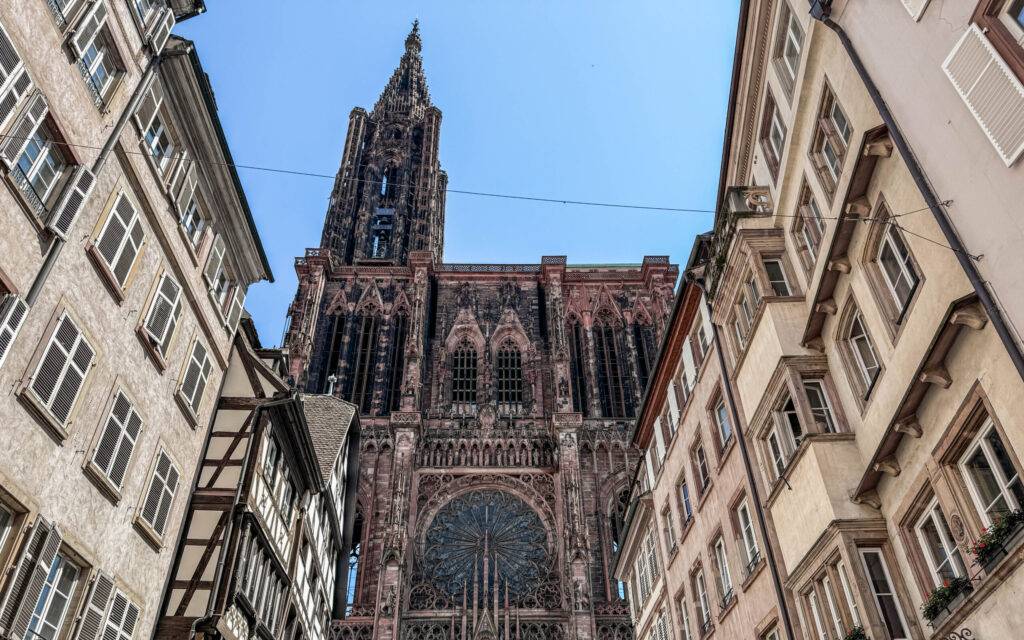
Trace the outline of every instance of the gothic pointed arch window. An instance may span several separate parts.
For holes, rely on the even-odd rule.
[[[510,338],[506,338],[499,347],[496,358],[497,372],[497,399],[499,410],[503,413],[510,414],[518,412],[524,400],[524,389],[521,351],[515,341]]]
[[[374,383],[375,364],[377,359],[380,323],[380,317],[377,310],[372,308],[362,311],[358,317],[358,331],[352,371],[352,380],[350,401],[358,407],[363,415],[371,412]]]
[[[361,511],[357,511],[353,528],[351,547],[349,552],[346,585],[345,614],[346,618],[350,616],[357,601],[357,594],[358,576],[362,549],[363,517]]]
[[[609,507],[607,516],[609,524],[609,529],[611,557],[617,556],[625,531],[625,517],[629,500],[629,489],[628,485],[619,490],[615,495]],[[626,600],[626,586],[624,582],[614,579],[614,594],[621,600]]]
[[[328,318],[326,335],[328,340],[326,362],[321,388],[321,393],[332,393],[334,389],[340,364],[341,350],[346,323],[346,316],[339,314],[330,314]]]
[[[570,379],[573,411],[585,415],[587,414],[587,403],[585,373],[585,357],[583,327],[578,317],[573,316],[567,327],[567,339],[569,344],[570,366]]]
[[[593,326],[594,350],[597,363],[597,383],[602,416],[612,418],[629,417],[632,413],[632,405],[625,385],[621,341],[619,322],[609,313],[605,312],[599,314]]]
[[[645,391],[657,354],[653,327],[649,323],[638,321],[633,324],[633,340],[636,351],[638,375],[641,389]]]
[[[401,406],[401,387],[404,375],[405,361],[405,351],[408,329],[408,316],[404,313],[396,313],[392,321],[392,336],[387,373],[388,378],[387,397],[383,405],[389,411],[398,411]]]
[[[451,355],[451,374],[452,406],[459,411],[470,411],[475,409],[477,402],[477,352],[474,346],[467,340],[463,340]]]

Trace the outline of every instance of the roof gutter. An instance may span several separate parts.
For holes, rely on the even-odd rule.
[[[914,181],[949,245],[952,249],[993,325],[1020,377],[1024,380],[1024,354],[1014,337],[1002,311],[996,303],[986,283],[931,186],[888,106],[867,70],[848,35],[843,28],[831,19],[831,0],[811,0],[810,14],[837,35],[888,130],[891,140],[903,158]]]

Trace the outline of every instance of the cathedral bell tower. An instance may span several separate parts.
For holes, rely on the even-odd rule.
[[[438,148],[441,113],[431,102],[422,64],[419,28],[417,21],[405,41],[405,53],[371,112],[356,107],[351,113],[341,165],[334,184],[322,235],[321,248],[330,250],[343,264],[405,265],[411,251],[430,251],[436,264],[442,261],[445,194],[447,175],[440,168]]]

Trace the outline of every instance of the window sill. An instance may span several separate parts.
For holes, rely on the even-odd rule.
[[[716,469],[716,473],[721,473],[729,458],[732,452],[736,447],[737,436],[734,433],[722,447],[719,452],[719,461]]]
[[[122,498],[121,492],[93,462],[90,455],[83,464],[83,471],[88,478],[111,503],[116,506]]]
[[[143,324],[139,324],[136,329],[136,334],[142,344],[147,355],[160,374],[165,373],[168,365],[167,361],[146,330]]]
[[[125,299],[124,290],[118,283],[114,275],[99,252],[97,245],[95,243],[91,243],[87,246],[86,251],[100,275],[101,279],[117,305],[122,305]]]
[[[764,556],[758,552],[759,558],[757,562],[740,585],[741,591],[746,592],[748,589],[762,572],[766,566],[766,562]]]
[[[710,479],[703,492],[698,497],[695,510],[698,514],[701,511],[707,499],[714,487],[714,481]]]
[[[18,391],[18,398],[25,404],[29,411],[45,429],[58,445],[63,445],[69,436],[68,430],[74,419],[77,402],[70,415],[68,421],[62,424],[55,419],[38,399],[30,387],[33,380],[29,378]],[[84,381],[79,393],[86,387]]]
[[[199,418],[188,402],[184,397],[179,389],[175,391],[174,395],[176,403],[181,410],[189,424],[189,425],[193,430],[197,428],[199,423]]]
[[[44,202],[42,211],[38,211],[38,206],[34,206],[25,193],[23,188],[13,174],[21,171],[16,167],[12,170],[5,170],[4,174],[10,191],[38,233],[42,235],[47,233],[45,222],[51,213]],[[62,174],[70,175],[70,171],[66,170],[62,172],[61,181],[50,192],[57,193],[63,189],[63,183],[66,176]]]
[[[143,519],[140,514],[136,514],[133,520],[134,527],[152,548],[159,553],[164,550],[164,537],[159,534],[147,523]],[[170,513],[167,517],[170,518]]]
[[[684,522],[683,524],[678,543],[678,546],[682,547],[683,544],[691,531],[694,527],[694,518],[691,514],[691,517]]]
[[[737,607],[738,598],[734,591],[730,591],[731,595],[729,601],[721,610],[718,615],[718,620],[719,624]]]

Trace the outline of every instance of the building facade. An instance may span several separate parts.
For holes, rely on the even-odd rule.
[[[643,462],[636,471],[615,576],[627,585],[637,638],[649,640],[759,637],[774,640],[788,637],[780,585],[764,522],[760,519],[760,495],[755,477],[748,472],[749,451],[737,424],[723,372],[708,304],[699,285],[689,280],[681,286],[649,388],[635,426],[632,444],[643,452]],[[698,238],[692,265],[698,269],[706,260],[709,237]]]
[[[202,2],[26,1],[0,5],[0,217],[0,387],[0,439],[8,445],[0,464],[0,635],[6,638],[125,638],[151,635],[193,476],[225,370],[248,284],[271,277],[221,131],[210,87],[191,43],[169,34],[175,22],[203,12]]]
[[[202,456],[173,561],[155,638],[217,638],[228,640],[266,638],[326,640],[332,620],[343,616],[358,471],[359,425],[354,406],[333,396],[298,394],[285,381],[286,362],[280,350],[262,350],[252,324],[247,318],[236,339],[208,441]]]
[[[703,263],[693,264],[687,276],[706,290],[741,431],[745,436],[778,575],[787,592],[778,602],[787,609],[793,637],[892,640],[958,637],[1015,638],[1023,616],[1013,603],[1022,581],[1020,458],[1024,437],[1016,410],[1024,386],[1001,309],[971,272],[985,260],[949,233],[950,217],[943,206],[933,206],[928,166],[920,164],[845,32],[829,21],[828,3],[814,3],[812,11],[785,0],[743,2],[716,220]],[[857,15],[856,3],[835,3],[836,20]],[[895,91],[905,100],[912,82]],[[1010,177],[990,177],[1011,189]]]
[[[400,63],[372,111],[353,109],[341,164],[328,209],[321,245],[296,261],[299,284],[286,337],[293,377],[308,393],[333,393],[354,403],[361,415],[360,483],[346,615],[334,624],[336,637],[348,639],[632,638],[625,593],[612,576],[615,548],[628,489],[629,468],[638,461],[626,437],[648,379],[673,296],[677,270],[663,257],[649,257],[637,265],[568,265],[564,257],[544,257],[539,264],[449,264],[442,261],[446,178],[438,159],[441,113],[431,102],[423,72],[419,28],[413,28]]]

